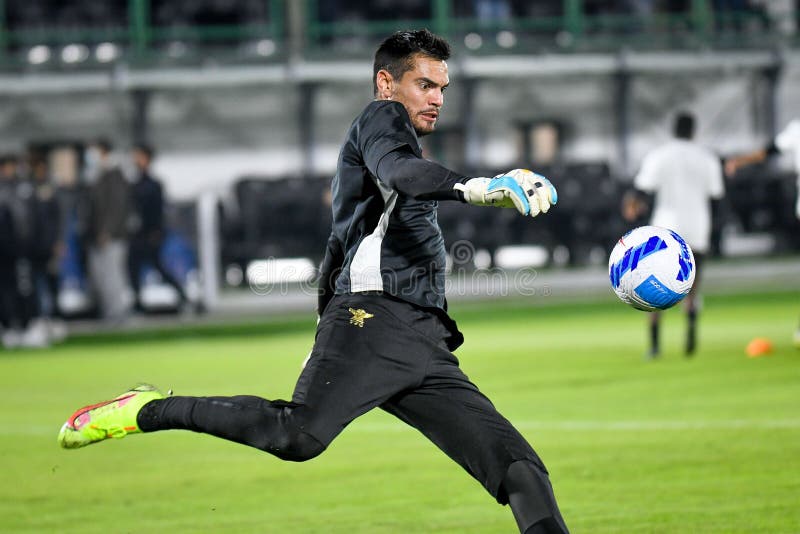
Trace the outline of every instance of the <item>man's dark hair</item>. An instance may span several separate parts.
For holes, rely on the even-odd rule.
[[[449,59],[451,52],[451,48],[447,41],[426,29],[419,30],[406,30],[396,32],[382,42],[375,54],[373,69],[373,84],[375,93],[377,94],[377,73],[381,70],[387,70],[398,81],[408,71],[414,68],[414,56],[419,55],[443,61]]]
[[[0,154],[0,165],[15,164],[19,164],[19,158],[15,154],[9,153],[7,154]]]
[[[688,112],[681,112],[675,117],[674,128],[674,136],[681,139],[692,139],[695,131],[695,119],[694,115]]]

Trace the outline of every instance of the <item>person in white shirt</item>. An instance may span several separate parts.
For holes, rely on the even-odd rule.
[[[770,156],[779,153],[792,153],[793,157],[795,170],[797,174],[797,185],[798,193],[795,210],[796,217],[800,220],[800,119],[794,119],[766,146],[752,152],[728,158],[725,163],[725,175],[730,176],[734,175],[739,168],[764,161]],[[794,335],[794,345],[800,349],[800,324]]]
[[[688,323],[685,351],[687,356],[693,355],[697,345],[697,320],[699,308],[698,295],[702,262],[709,250],[712,225],[712,200],[719,200],[724,194],[723,174],[721,160],[710,150],[693,141],[695,130],[695,117],[687,112],[681,112],[675,118],[673,139],[648,153],[642,162],[641,168],[634,180],[635,190],[655,196],[650,224],[670,229],[682,236],[692,249],[695,257],[696,276],[693,288],[685,300]],[[658,357],[660,351],[659,338],[660,313],[654,311],[650,316],[650,349],[648,355],[652,358]],[[634,196],[628,196],[624,206],[624,213],[629,220],[634,220],[646,205]]]

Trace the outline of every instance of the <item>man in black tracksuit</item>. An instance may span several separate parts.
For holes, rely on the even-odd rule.
[[[5,250],[0,254],[0,324],[17,340],[11,341],[8,335],[4,336],[4,345],[9,347],[20,346],[38,348],[47,345],[45,336],[34,334],[29,328],[39,316],[40,310],[35,290],[33,264],[32,259],[34,246],[41,238],[36,232],[35,223],[36,202],[34,188],[30,182],[22,178],[19,171],[19,159],[13,155],[0,157],[0,200],[2,216],[9,224],[0,230],[4,235],[0,247]]]
[[[318,456],[353,419],[378,406],[420,431],[476,479],[499,503],[510,504],[521,533],[567,533],[544,464],[523,437],[463,373],[453,352],[464,339],[447,313],[444,289],[446,251],[437,219],[437,201],[465,201],[473,204],[515,208],[523,214],[534,216],[556,203],[556,191],[545,178],[520,168],[495,178],[468,178],[422,158],[419,136],[433,132],[449,81],[447,73],[448,43],[426,30],[396,33],[383,42],[374,59],[375,98],[353,122],[342,148],[332,186],[333,227],[323,264],[318,309],[320,316],[314,347],[299,378],[291,402],[273,401],[251,396],[223,397],[171,397],[148,401],[139,411],[129,433],[183,428],[250,445],[287,460],[302,461]],[[81,430],[90,418],[102,425],[103,415],[88,407],[75,413],[62,430],[64,447],[76,447],[109,437]],[[146,390],[133,390],[121,398],[127,405]]]
[[[18,304],[17,271],[16,267],[18,252],[17,226],[18,222],[15,216],[15,209],[18,203],[16,192],[17,182],[17,160],[15,156],[9,155],[0,155],[0,230],[0,275],[0,332],[3,336],[3,345],[15,346],[18,342],[8,342],[11,331],[18,337],[21,326],[18,320]]]
[[[62,217],[56,191],[51,178],[47,161],[43,156],[35,155],[30,162],[30,181],[34,191],[34,210],[35,236],[30,251],[35,291],[41,315],[49,320],[58,314],[59,272],[58,264],[62,251],[64,230],[62,226]]]
[[[188,301],[181,283],[168,270],[161,259],[161,250],[165,237],[164,210],[164,198],[162,185],[151,172],[151,165],[154,153],[150,146],[143,144],[137,144],[132,151],[136,172],[135,182],[131,185],[133,224],[130,235],[128,257],[128,267],[129,281],[134,294],[136,310],[142,310],[141,293],[141,276],[143,267],[148,266],[156,270],[164,281],[175,289],[182,305]]]

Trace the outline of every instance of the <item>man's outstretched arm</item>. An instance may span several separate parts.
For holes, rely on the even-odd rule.
[[[417,156],[407,145],[387,153],[379,162],[376,170],[378,178],[384,183],[393,189],[405,195],[421,200],[449,200],[464,201],[463,194],[453,188],[456,183],[463,183],[469,178],[454,172],[436,163]]]
[[[515,208],[522,214],[534,217],[541,213],[546,213],[557,201],[557,194],[554,186],[544,177],[525,169],[515,169],[491,178],[473,178],[458,174],[436,163],[418,157],[406,146],[390,152],[379,161],[377,168],[377,176],[381,181],[401,193],[422,200],[459,200],[476,205]]]
[[[755,164],[764,162],[767,158],[780,152],[773,140],[769,145],[751,152],[734,156],[726,159],[724,165],[725,175],[729,177],[734,175],[740,168]]]

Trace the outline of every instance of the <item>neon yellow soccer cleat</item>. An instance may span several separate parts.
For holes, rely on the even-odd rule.
[[[110,438],[122,438],[128,434],[141,432],[137,424],[137,416],[141,408],[147,403],[153,400],[165,398],[165,395],[152,385],[142,384],[111,400],[83,407],[77,410],[62,427],[59,433],[58,441],[62,448],[70,449],[83,447]]]

